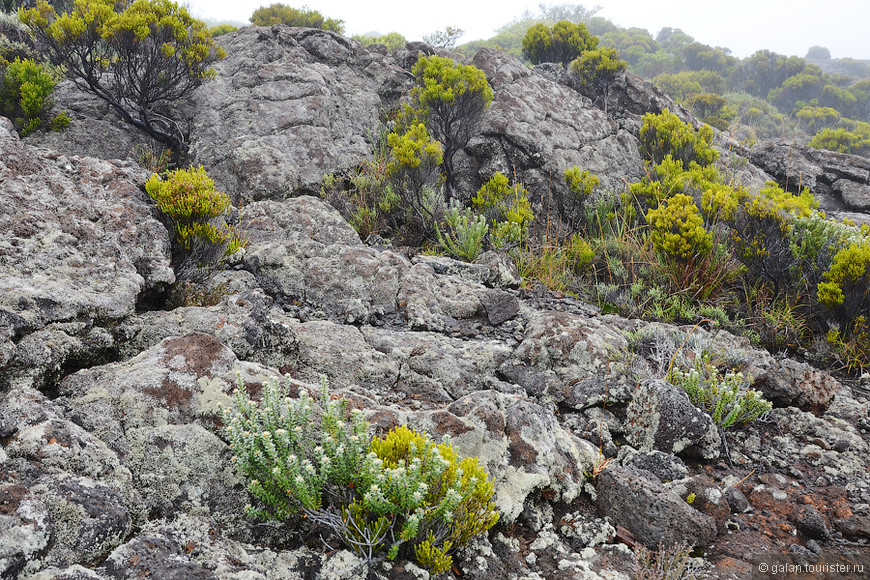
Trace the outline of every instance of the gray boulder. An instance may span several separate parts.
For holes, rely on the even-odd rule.
[[[685,391],[662,380],[651,379],[643,381],[638,385],[627,411],[628,440],[630,444],[643,451],[655,449],[669,453],[713,459],[719,456],[722,443],[717,427],[710,417],[691,403]]]
[[[670,546],[681,543],[704,546],[715,538],[717,531],[715,520],[695,509],[682,498],[669,490],[656,479],[648,477],[635,468],[612,465],[603,470],[598,476],[597,487],[597,503],[600,514],[609,518],[613,524],[627,528],[637,540],[650,549],[657,549],[659,545]]]
[[[840,383],[828,373],[816,369],[805,363],[798,362],[792,359],[783,359],[756,380],[752,387],[761,391],[765,398],[780,407],[796,406],[802,410],[820,414],[827,410],[834,397],[843,387]]]
[[[627,350],[628,344],[624,334],[601,319],[560,311],[534,311],[526,326],[524,338],[515,351],[515,358],[522,363],[542,371],[551,370],[564,382],[577,382],[607,374],[613,361],[619,359]]]
[[[791,189],[807,187],[821,202],[822,208],[828,210],[840,210],[847,209],[865,213],[870,207],[870,158],[840,153],[779,141],[770,141],[757,144],[750,151],[750,161],[772,175],[780,184],[788,184]]]
[[[529,496],[534,491],[548,490],[554,500],[569,503],[575,499],[584,488],[585,473],[590,472],[598,453],[592,444],[576,437],[561,427],[553,414],[543,407],[527,399],[490,390],[471,393],[458,400],[445,409],[415,414],[407,421],[437,438],[448,434],[454,447],[462,456],[476,456],[495,481],[496,494],[494,499],[503,522],[512,523],[520,515]]]
[[[637,138],[616,123],[575,90],[526,67],[515,58],[501,51],[483,47],[474,57],[473,64],[485,72],[495,94],[492,104],[483,117],[479,136],[471,140],[465,152],[468,156],[458,156],[456,165],[459,172],[458,189],[471,195],[498,170],[525,184],[541,214],[548,212],[571,219],[570,193],[561,175],[567,169],[576,165],[601,177],[601,190],[620,191],[625,179],[638,180],[644,175],[643,162],[639,154]]]
[[[452,328],[460,320],[485,316],[481,299],[489,291],[481,283],[471,281],[453,269],[442,270],[440,275],[426,260],[414,265],[405,257],[390,250],[380,250],[363,244],[354,230],[334,209],[320,199],[302,196],[282,201],[261,201],[246,207],[242,214],[250,240],[243,259],[243,267],[253,274],[259,284],[281,305],[303,305],[313,318],[328,318],[345,323],[370,323],[398,317],[415,329],[441,331]],[[482,273],[490,273],[489,267],[477,266]]]

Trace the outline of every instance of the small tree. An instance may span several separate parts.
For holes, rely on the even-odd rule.
[[[422,40],[432,47],[450,49],[454,48],[459,38],[465,34],[465,30],[459,28],[448,26],[442,31],[436,31],[429,35],[424,35]]]
[[[590,88],[597,94],[601,94],[603,103],[603,111],[607,113],[608,100],[614,86],[619,82],[627,66],[626,62],[621,60],[617,51],[608,47],[602,47],[583,52],[581,56],[572,62],[571,68],[578,76],[582,85]]]
[[[319,12],[305,7],[298,9],[279,3],[275,3],[267,7],[261,7],[254,12],[250,18],[252,24],[258,26],[270,26],[276,24],[285,24],[289,26],[314,28],[333,31],[340,34],[344,33],[344,22],[338,19],[326,18]]]
[[[584,51],[595,49],[598,45],[599,39],[595,36],[591,35],[584,24],[562,20],[550,27],[542,23],[535,24],[528,29],[522,43],[524,57],[534,64],[538,64],[546,62],[557,62],[566,65],[581,55]]]
[[[443,160],[443,150],[441,144],[432,140],[424,124],[417,122],[411,123],[401,131],[388,133],[387,142],[390,149],[390,160],[387,165],[387,174],[407,211],[408,221],[413,224],[427,237],[432,237],[432,229],[440,218],[443,210],[443,197],[437,190],[440,179],[439,167]]]
[[[448,58],[436,56],[421,57],[412,69],[418,85],[410,91],[415,107],[421,118],[425,118],[428,129],[433,138],[443,145],[443,164],[445,175],[445,184],[448,197],[452,197],[455,183],[453,159],[456,153],[465,147],[478,128],[484,110],[491,104],[493,93],[482,70],[470,65],[461,65]]]
[[[131,3],[116,4],[115,0],[77,0],[68,11],[59,15],[53,6],[43,0],[38,0],[36,8],[21,12],[20,17],[46,49],[53,63],[62,66],[77,87],[107,102],[124,120],[182,155],[186,150],[185,137],[177,123],[166,115],[166,107],[187,96],[215,73],[209,64],[224,56],[224,51],[215,45],[206,25],[190,16],[186,9],[169,0],[136,0]]]

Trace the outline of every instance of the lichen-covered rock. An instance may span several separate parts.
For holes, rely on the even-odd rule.
[[[318,318],[328,317],[347,324],[374,323],[393,316],[403,317],[414,329],[443,331],[452,327],[457,321],[485,315],[480,299],[488,290],[482,283],[470,281],[452,269],[439,268],[441,275],[426,261],[412,265],[406,257],[389,250],[380,250],[364,245],[356,233],[334,209],[320,199],[304,196],[280,202],[266,201],[255,203],[245,208],[243,218],[249,225],[246,232],[250,240],[244,256],[244,268],[252,273],[264,290],[274,297],[279,304],[303,305]],[[490,267],[478,266],[482,277],[491,273]]]
[[[233,468],[227,446],[217,435],[221,426],[220,406],[231,403],[231,392],[239,379],[253,388],[277,373],[255,364],[239,362],[231,351],[210,335],[192,334],[184,337],[169,338],[130,360],[81,371],[68,377],[61,383],[57,402],[90,438],[99,438],[98,448],[108,448],[135,484],[137,500],[150,517],[174,518],[183,513],[207,514],[231,533],[247,535],[250,522],[242,510],[247,500],[242,480]],[[71,465],[60,463],[60,467],[70,469]]]
[[[669,453],[713,459],[719,456],[722,443],[717,427],[710,417],[691,403],[685,391],[662,380],[645,380],[638,384],[627,410],[628,438],[629,443],[641,450],[648,451],[655,449]]]
[[[39,478],[43,470],[63,471],[111,484],[119,489],[128,489],[132,479],[131,471],[122,465],[114,451],[96,435],[67,417],[65,411],[59,403],[48,400],[43,394],[33,390],[15,388],[0,397],[0,437],[5,441],[2,448],[7,459],[3,467],[6,474],[15,480],[29,485]]]
[[[38,387],[55,378],[64,366],[82,366],[102,360],[115,347],[112,335],[103,328],[133,313],[138,299],[175,279],[169,263],[169,237],[142,189],[147,174],[129,162],[108,162],[90,158],[70,157],[26,145],[8,130],[8,120],[0,120],[0,182],[0,201],[4,209],[0,218],[0,297],[0,390],[18,380]]]
[[[599,475],[597,482],[597,503],[600,514],[609,518],[613,524],[627,528],[637,540],[653,550],[660,545],[670,546],[683,542],[689,545],[706,546],[716,535],[716,524],[714,519],[694,509],[682,498],[669,490],[656,479],[645,476],[643,472],[630,467],[607,466]]]
[[[792,406],[818,414],[823,413],[828,407],[835,394],[843,388],[839,382],[829,374],[814,368],[805,363],[798,362],[792,359],[783,359],[767,372],[756,380],[752,387],[761,391],[764,397],[778,407],[785,407]]]
[[[580,381],[608,373],[611,362],[627,350],[627,342],[623,333],[599,319],[558,311],[539,311],[533,313],[526,327],[524,339],[515,351],[515,357],[527,365],[542,370],[552,370],[565,382]]]
[[[408,399],[425,401],[424,393],[444,392],[448,397],[440,399],[441,404],[448,403],[476,391],[488,389],[516,391],[495,378],[497,368],[511,355],[511,350],[498,341],[456,339],[430,332],[416,332],[412,333],[378,329],[369,327],[361,330],[366,342],[378,352],[388,355],[399,367],[398,383],[392,388],[404,394]],[[384,398],[390,393],[383,393]]]
[[[160,343],[163,339],[197,333],[211,334],[231,350],[238,359],[260,363],[277,369],[294,365],[296,360],[296,342],[292,331],[293,321],[262,289],[253,289],[227,295],[218,306],[210,307],[184,307],[169,311],[160,310],[144,312],[128,318],[115,329],[115,335],[124,338],[119,350],[123,358],[132,357]]]
[[[583,488],[586,472],[590,472],[597,452],[591,444],[574,436],[559,425],[552,413],[527,399],[490,390],[471,393],[459,399],[444,410],[414,414],[408,421],[438,438],[449,434],[454,448],[464,456],[476,456],[495,481],[495,501],[503,522],[512,523],[523,510],[525,501],[533,491],[548,489],[554,499],[569,502],[576,498]]]
[[[619,459],[621,464],[651,473],[663,482],[668,482],[682,479],[688,476],[688,469],[682,460],[677,456],[655,449],[647,451],[639,451],[627,445],[620,448]]]
[[[63,566],[78,564],[92,566],[101,561],[116,547],[124,541],[131,531],[134,522],[125,497],[115,489],[94,480],[63,472],[55,474],[46,474],[30,487],[31,492],[47,507],[54,528],[53,541],[43,561],[46,565]]]
[[[54,527],[47,507],[24,486],[9,484],[0,484],[0,548],[0,578],[16,578],[20,572],[39,558],[47,549],[54,533]]]

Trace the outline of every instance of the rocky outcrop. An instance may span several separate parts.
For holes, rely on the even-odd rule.
[[[690,545],[707,545],[716,535],[716,524],[712,518],[696,510],[682,498],[667,489],[658,481],[644,476],[640,471],[630,467],[609,467],[599,475],[598,487],[598,504],[600,513],[610,518],[613,523],[627,528],[637,540],[653,550],[660,545],[671,546],[682,543]]]
[[[866,213],[870,207],[870,158],[833,152],[787,142],[775,141],[760,143],[752,147],[749,157],[752,163],[763,169],[791,191],[807,188],[820,200],[823,210],[844,210]]]
[[[279,199],[302,193],[318,193],[323,175],[350,171],[369,155],[380,117],[410,86],[411,76],[388,57],[365,49],[355,41],[327,31],[275,25],[269,28],[245,27],[235,34],[222,36],[220,41],[229,56],[215,66],[219,76],[194,93],[191,151],[194,162],[206,165],[217,184],[237,200]]]
[[[602,180],[601,191],[622,191],[623,179],[638,180],[643,176],[643,162],[639,154],[636,136],[625,130],[575,90],[525,66],[513,57],[501,51],[485,48],[475,55],[473,64],[485,72],[495,94],[492,104],[484,114],[479,136],[472,139],[466,150],[467,156],[457,160],[460,191],[474,192],[498,170],[523,183],[535,198],[539,211],[577,219],[570,204],[571,195],[564,182],[563,174],[566,169],[576,166],[596,174]]]
[[[0,329],[0,387],[8,387],[14,378],[41,387],[69,370],[90,365],[111,356],[117,346],[108,327],[134,312],[137,305],[175,279],[169,263],[169,236],[142,188],[147,174],[132,163],[102,161],[92,158],[71,157],[32,147],[19,140],[8,120],[0,117],[0,202],[5,210],[0,215]]]

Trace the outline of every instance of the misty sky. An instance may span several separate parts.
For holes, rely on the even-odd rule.
[[[870,59],[870,0],[647,0],[599,0],[588,2],[567,2],[602,7],[598,15],[608,18],[619,26],[647,28],[654,36],[664,26],[679,28],[704,44],[729,47],[735,56],[745,57],[760,49],[768,49],[782,54],[804,56],[810,46],[819,45],[829,48],[834,58],[846,57]],[[344,20],[347,34],[399,32],[410,40],[420,39],[423,35],[453,25],[468,31],[459,43],[493,36],[495,29],[520,15],[527,8],[535,11],[539,3],[527,0],[500,0],[496,2],[477,2],[466,0],[303,0],[299,2],[284,0],[284,4],[296,7],[304,5],[319,11],[325,16]],[[256,7],[272,4],[272,0],[182,0],[196,17],[246,22]],[[566,2],[554,1],[546,4],[562,4]]]

